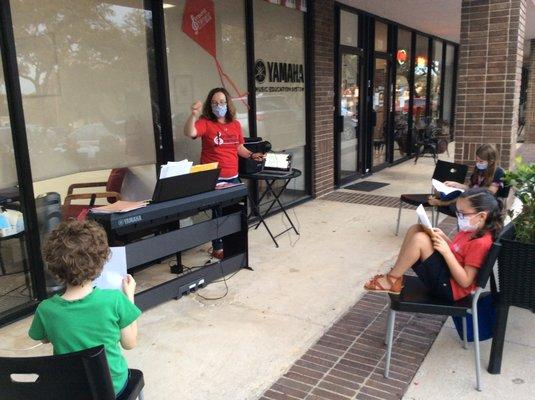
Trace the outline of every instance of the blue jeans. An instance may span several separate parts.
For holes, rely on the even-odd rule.
[[[212,241],[213,252],[214,251],[223,250],[223,242],[221,238],[218,238]],[[217,207],[212,208],[212,219],[215,219],[220,217],[223,216],[223,212],[221,207],[219,206],[215,206]],[[219,178],[217,183],[225,182],[226,183],[240,183],[240,181],[238,177],[234,177],[236,178],[225,179],[223,178]]]

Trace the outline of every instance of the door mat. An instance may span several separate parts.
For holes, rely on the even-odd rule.
[[[374,181],[362,181],[355,184],[343,187],[343,189],[346,189],[359,191],[370,192],[372,191],[389,185],[389,183],[378,182]]]

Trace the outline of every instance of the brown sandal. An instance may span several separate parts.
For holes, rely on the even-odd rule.
[[[399,277],[392,276],[391,274],[380,274],[375,276],[369,281],[364,285],[364,288],[369,291],[389,293],[392,294],[399,294],[403,288],[403,276]],[[388,289],[384,288],[379,281],[382,277],[386,277],[387,281],[390,283],[391,287]]]

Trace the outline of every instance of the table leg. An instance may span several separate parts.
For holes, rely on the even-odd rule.
[[[260,210],[259,205],[261,201],[265,196],[267,192],[266,190],[261,196],[258,201],[259,202],[255,202],[250,195],[251,194],[248,195],[251,205],[251,215],[255,215],[259,218],[259,222],[258,223],[255,227],[254,229],[256,229],[262,224],[264,225],[267,231],[274,243],[277,248],[279,247],[275,237],[272,233],[267,224],[265,221],[264,217],[261,213]],[[248,218],[249,220],[249,215]]]
[[[501,370],[501,366],[503,351],[509,307],[508,305],[498,304],[496,319],[493,335],[489,364],[487,369],[490,374],[500,374]]]
[[[282,204],[279,198],[282,194],[283,192],[286,188],[290,181],[291,180],[287,180],[281,189],[278,194],[271,187],[271,190],[275,198],[274,202],[278,202],[279,206],[288,220],[291,226],[297,235],[299,235],[299,233],[295,227],[292,221],[287,213],[285,208]],[[272,203],[272,204],[266,213],[270,210],[274,203]]]

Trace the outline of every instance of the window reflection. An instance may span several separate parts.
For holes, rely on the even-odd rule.
[[[423,129],[427,124],[425,118],[426,108],[428,61],[428,38],[417,34],[415,54],[414,92],[413,109],[413,113],[414,127],[417,129]]]
[[[411,32],[399,28],[398,35],[398,47],[396,53],[395,61],[397,66],[396,70],[395,91],[394,124],[394,160],[400,159],[409,153],[409,133],[408,118],[410,113],[409,104],[410,91],[409,82],[412,51],[411,46]]]

